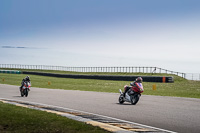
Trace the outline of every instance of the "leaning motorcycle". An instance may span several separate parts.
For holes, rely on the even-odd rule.
[[[25,96],[26,97],[27,97],[31,86],[30,82],[26,81],[25,80],[23,87],[20,89],[21,97]]]
[[[123,93],[121,89],[119,89],[120,94],[119,99],[119,103],[122,104],[125,102],[129,102],[133,105],[136,105],[138,102],[140,98],[142,92],[144,91],[142,83],[136,83],[138,87],[132,86],[131,87],[126,93],[124,98]],[[126,89],[126,86],[125,87]]]

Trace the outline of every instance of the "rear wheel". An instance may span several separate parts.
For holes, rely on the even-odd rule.
[[[124,103],[124,98],[121,94],[119,98],[119,103],[122,104]]]
[[[21,97],[25,96],[24,95],[24,92],[23,91],[19,91],[21,92]]]
[[[25,96],[24,95],[24,92],[21,88],[20,91],[21,97]]]

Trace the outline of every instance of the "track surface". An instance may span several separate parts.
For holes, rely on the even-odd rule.
[[[184,133],[192,132],[193,133],[200,133],[200,128],[199,124],[200,120],[200,99],[186,98],[169,97],[157,96],[153,96],[143,95],[137,105],[131,105],[130,103],[118,104],[119,93],[107,93],[97,92],[79,91],[65,90],[53,89],[35,88],[31,88],[31,90],[28,97],[21,97],[20,95],[18,86],[6,85],[0,84],[0,98],[5,98],[9,99],[22,100],[63,107],[93,113],[112,117],[133,122],[164,129],[177,132]]]

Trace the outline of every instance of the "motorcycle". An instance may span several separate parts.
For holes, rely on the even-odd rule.
[[[125,96],[125,98],[121,89],[119,89],[120,94],[119,99],[119,103],[122,104],[125,102],[129,102],[133,105],[136,105],[138,102],[141,96],[141,93],[144,91],[142,83],[137,83],[135,84],[139,87],[131,86],[130,89],[126,92]],[[127,89],[125,88],[129,86],[127,86],[126,85],[124,89]]]
[[[27,97],[30,90],[29,87],[30,89],[31,85],[30,82],[26,81],[25,80],[23,87],[20,89],[21,97],[25,96],[26,97]]]

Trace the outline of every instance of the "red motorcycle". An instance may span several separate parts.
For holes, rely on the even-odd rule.
[[[144,91],[142,83],[138,83],[137,82],[133,83],[136,85],[132,86],[125,86],[124,89],[125,92],[125,89],[129,88],[127,92],[125,94],[125,98],[124,95],[121,89],[119,89],[120,94],[119,99],[119,103],[122,104],[125,102],[129,102],[134,105],[136,105],[140,98],[142,92]]]

